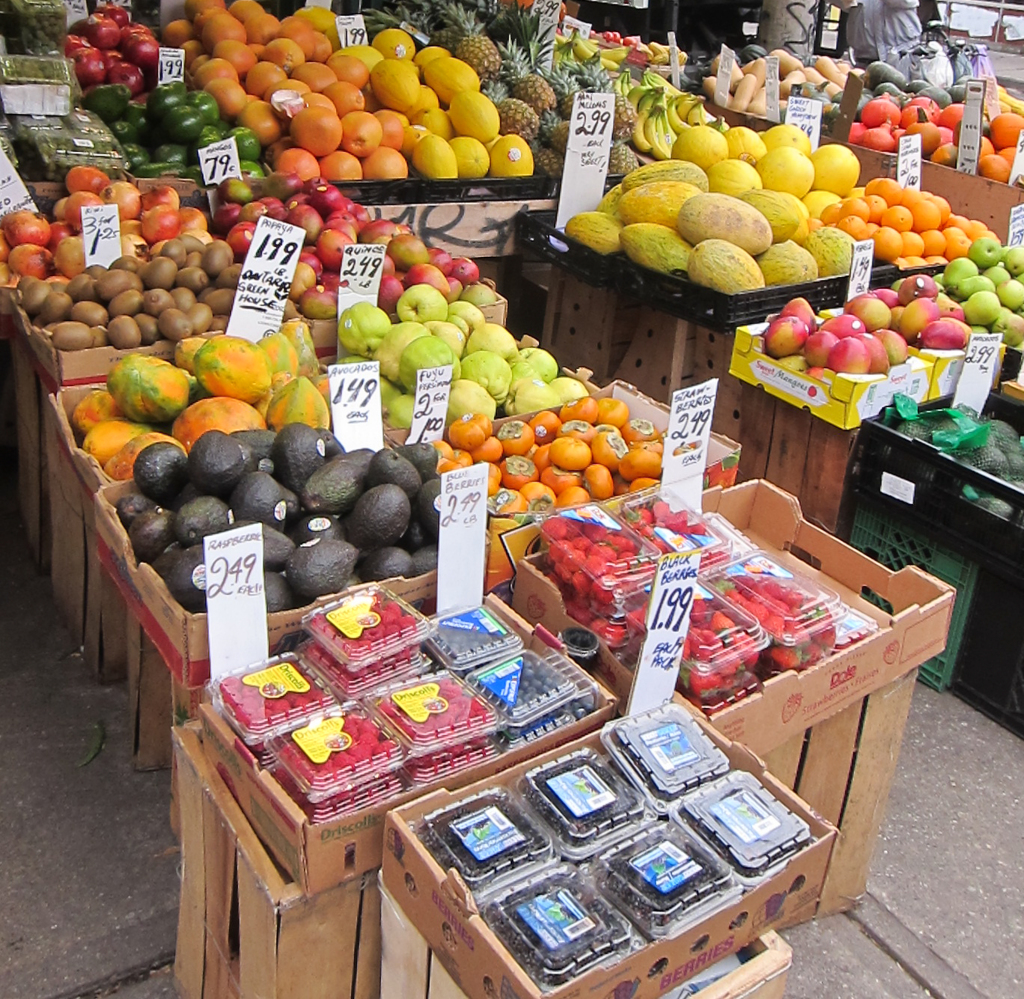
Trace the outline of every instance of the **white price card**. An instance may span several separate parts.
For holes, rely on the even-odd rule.
[[[386,246],[382,244],[350,244],[343,248],[340,269],[340,279],[338,291],[338,305],[339,315],[346,309],[359,302],[364,301],[376,306],[383,269],[383,261],[386,254]]]
[[[437,367],[425,368],[417,370],[414,406],[409,435],[407,439],[408,444],[434,442],[442,439],[445,425],[452,378],[452,365],[442,365]]]
[[[204,565],[193,570],[193,582],[199,585],[198,574],[203,571],[205,583],[211,679],[216,680],[229,672],[265,661],[269,654],[263,556],[263,525],[257,522],[203,538]]]
[[[953,406],[967,405],[981,414],[992,389],[1000,358],[1001,333],[972,333],[969,337],[963,367],[954,392]]]
[[[820,140],[823,104],[819,101],[813,99],[796,96],[790,96],[787,103],[785,124],[795,125],[807,134],[810,140],[812,151],[817,150]]]
[[[853,248],[847,295],[847,301],[868,292],[870,288],[874,253],[874,241],[869,239],[855,242]]]
[[[592,24],[567,15],[562,20],[563,35],[570,33],[574,30],[577,31],[580,37],[584,39],[589,39],[592,28]]]
[[[80,20],[88,19],[89,14],[86,0],[64,0],[64,4],[66,11],[66,22],[68,26]]]
[[[37,208],[24,183],[5,152],[0,147],[0,216],[19,210],[25,210],[36,212]]]
[[[104,205],[83,206],[81,210],[82,232],[85,266],[97,265],[107,267],[123,255],[121,241],[119,212],[117,204],[102,204]]]
[[[335,25],[339,37],[340,49],[355,45],[368,45],[368,37],[363,15],[359,14],[353,15],[339,15],[335,17]]]
[[[237,143],[234,135],[228,138],[198,149],[199,159],[204,185],[216,185],[229,178],[242,178]]]
[[[437,501],[439,524],[436,613],[440,615],[477,606],[482,602],[485,566],[488,479],[488,464],[481,462],[441,474],[441,491]]]
[[[678,390],[672,396],[670,416],[663,459],[662,481],[693,510],[700,510],[704,474],[719,380],[714,378],[704,382]]]
[[[603,196],[608,169],[614,118],[614,95],[609,93],[594,93],[579,91],[574,95],[574,99],[555,226],[561,230],[570,218],[582,212],[594,210]]]
[[[160,47],[158,63],[158,84],[162,85],[167,83],[184,80],[184,50],[176,48]]]
[[[627,715],[636,715],[660,706],[671,700],[674,695],[683,647],[688,630],[700,557],[699,552],[665,554],[659,558],[647,613],[646,630],[627,707]]]
[[[998,91],[998,85],[996,79],[990,75],[984,78],[984,99],[986,116],[991,120],[1000,114],[1000,110]]]
[[[538,19],[537,36],[541,48],[550,43],[546,56],[542,59],[539,69],[550,69],[552,64],[556,31],[560,18],[561,0],[535,0],[529,12]]]
[[[667,34],[669,51],[669,61],[670,75],[672,84],[675,88],[679,89],[681,85],[679,56],[679,50],[675,32],[670,30]]]
[[[305,0],[304,7],[314,7],[329,10],[331,9],[332,4],[331,0]]]
[[[1010,247],[1014,247],[1024,245],[1024,204],[1020,204],[1011,208],[1009,215],[1008,237],[1007,244]]]
[[[264,216],[259,218],[239,276],[226,333],[255,342],[279,330],[300,254],[304,245],[305,229]]]
[[[1024,128],[1019,135],[1014,158],[1008,183],[1012,186],[1016,186],[1021,176],[1024,175]]]
[[[366,448],[377,452],[383,448],[383,421],[382,414],[379,363],[375,361],[364,361],[356,363],[329,365],[328,371],[333,433],[346,452]]]
[[[922,165],[922,138],[920,134],[908,134],[900,137],[898,148],[897,173],[897,181],[901,187],[920,191]]]
[[[980,153],[980,145],[982,134],[982,108],[985,85],[983,81],[978,79],[971,79],[966,86],[965,108],[961,121],[956,169],[960,172],[975,174]]]
[[[715,102],[719,107],[727,107],[730,98],[732,73],[735,66],[735,54],[728,46],[722,44],[719,57],[719,64],[716,75]]]
[[[778,123],[781,119],[779,81],[779,56],[767,56],[766,63],[765,90],[766,94],[766,116],[769,121]]]

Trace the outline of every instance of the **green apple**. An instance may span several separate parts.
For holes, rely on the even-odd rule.
[[[968,252],[968,258],[982,270],[997,265],[1002,262],[1004,250],[1000,242],[989,237],[983,237],[973,241]]]
[[[340,345],[350,354],[357,354],[364,358],[372,358],[384,337],[391,328],[391,320],[385,311],[368,302],[359,302],[341,312],[339,319],[338,334]]]
[[[490,394],[480,385],[473,381],[466,379],[460,379],[453,382],[450,391],[446,422],[450,424],[464,416],[480,413],[485,415],[493,420],[497,410],[497,404]]]
[[[431,334],[445,342],[457,359],[462,357],[467,339],[467,333],[456,324],[450,321],[436,322],[432,321],[424,324]]]
[[[467,301],[459,300],[448,305],[448,321],[455,321],[456,316],[468,326],[467,334],[483,327],[487,321],[482,311],[475,305]]]
[[[983,276],[992,281],[997,288],[1003,283],[1010,280],[1011,276],[1004,266],[998,265],[988,268],[983,272]]]
[[[1024,283],[1012,278],[997,286],[996,292],[1003,306],[1013,311],[1019,310],[1024,303]]]
[[[967,278],[958,285],[958,296],[962,302],[967,299],[972,295],[981,291],[995,292],[995,286],[992,281],[982,275],[977,275],[979,276]]]
[[[1004,259],[1003,264],[1014,279],[1024,274],[1024,246],[1018,246],[1007,249]]]
[[[444,295],[437,289],[429,285],[415,285],[405,291],[398,300],[396,309],[399,319],[405,322],[424,323],[428,321],[445,321],[448,314],[448,304]]]
[[[1004,308],[990,330],[1001,335],[1004,343],[1010,347],[1020,347],[1024,340],[1024,316],[1019,315]]]
[[[998,319],[1002,307],[999,299],[994,291],[979,291],[972,294],[963,305],[965,320],[969,325],[988,327]]]
[[[502,405],[507,398],[512,379],[512,372],[508,363],[496,353],[486,350],[479,350],[467,355],[462,362],[462,378],[477,382],[493,397],[497,404]]]

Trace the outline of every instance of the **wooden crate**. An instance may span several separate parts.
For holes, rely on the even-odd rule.
[[[49,572],[51,554],[49,484],[43,430],[43,408],[46,392],[35,370],[31,354],[22,338],[16,336],[10,340],[15,390],[18,452],[18,480],[19,506],[26,537],[35,565],[44,572]]]
[[[391,896],[381,888],[381,966],[380,999],[466,999],[465,995]],[[754,955],[740,967],[695,994],[696,999],[782,999],[792,958],[791,948],[775,932],[768,932],[751,946]]]
[[[225,783],[204,757],[198,727],[189,726],[175,731],[176,797],[180,817],[182,880],[174,974],[181,999],[225,999],[238,996],[254,999],[377,999],[381,966],[380,935],[380,897],[375,871],[365,879],[349,882],[314,896],[304,896],[297,885],[285,879],[257,838]]]
[[[917,668],[766,754],[765,759],[771,773],[794,790],[824,818],[840,828],[817,913],[818,917],[851,909],[866,890],[869,869],[896,768],[917,675]]]

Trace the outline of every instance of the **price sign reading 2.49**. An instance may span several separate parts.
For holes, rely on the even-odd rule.
[[[375,361],[362,361],[357,363],[331,365],[328,370],[333,432],[344,449],[350,451],[367,448],[378,452],[383,446],[383,424],[382,420],[379,363]]]
[[[677,390],[673,395],[663,463],[663,482],[691,509],[699,511],[711,428],[717,395],[718,379],[711,379],[703,383]]]
[[[479,605],[483,597],[487,508],[488,466],[485,462],[441,474],[441,492],[436,502],[439,516],[437,595],[437,614],[445,614],[455,610]]]
[[[408,444],[435,442],[443,437],[452,377],[452,365],[442,365],[435,367],[419,369],[416,375],[415,401],[408,440]]]
[[[338,299],[339,314],[358,302],[363,301],[376,305],[383,269],[383,263],[387,248],[382,244],[352,244],[344,247],[341,260]]]
[[[999,363],[1000,353],[1001,335],[997,333],[972,333],[969,338],[962,369],[954,392],[953,406],[965,405],[980,413],[984,408],[993,385],[996,367]]]

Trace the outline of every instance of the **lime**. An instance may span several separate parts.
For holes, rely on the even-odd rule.
[[[187,95],[186,103],[201,112],[204,125],[216,125],[220,120],[220,115],[217,103],[213,96],[203,91],[195,91]]]
[[[229,135],[234,136],[236,140],[240,160],[257,161],[262,153],[262,147],[257,136],[251,129],[244,127],[235,127],[230,130]]]

